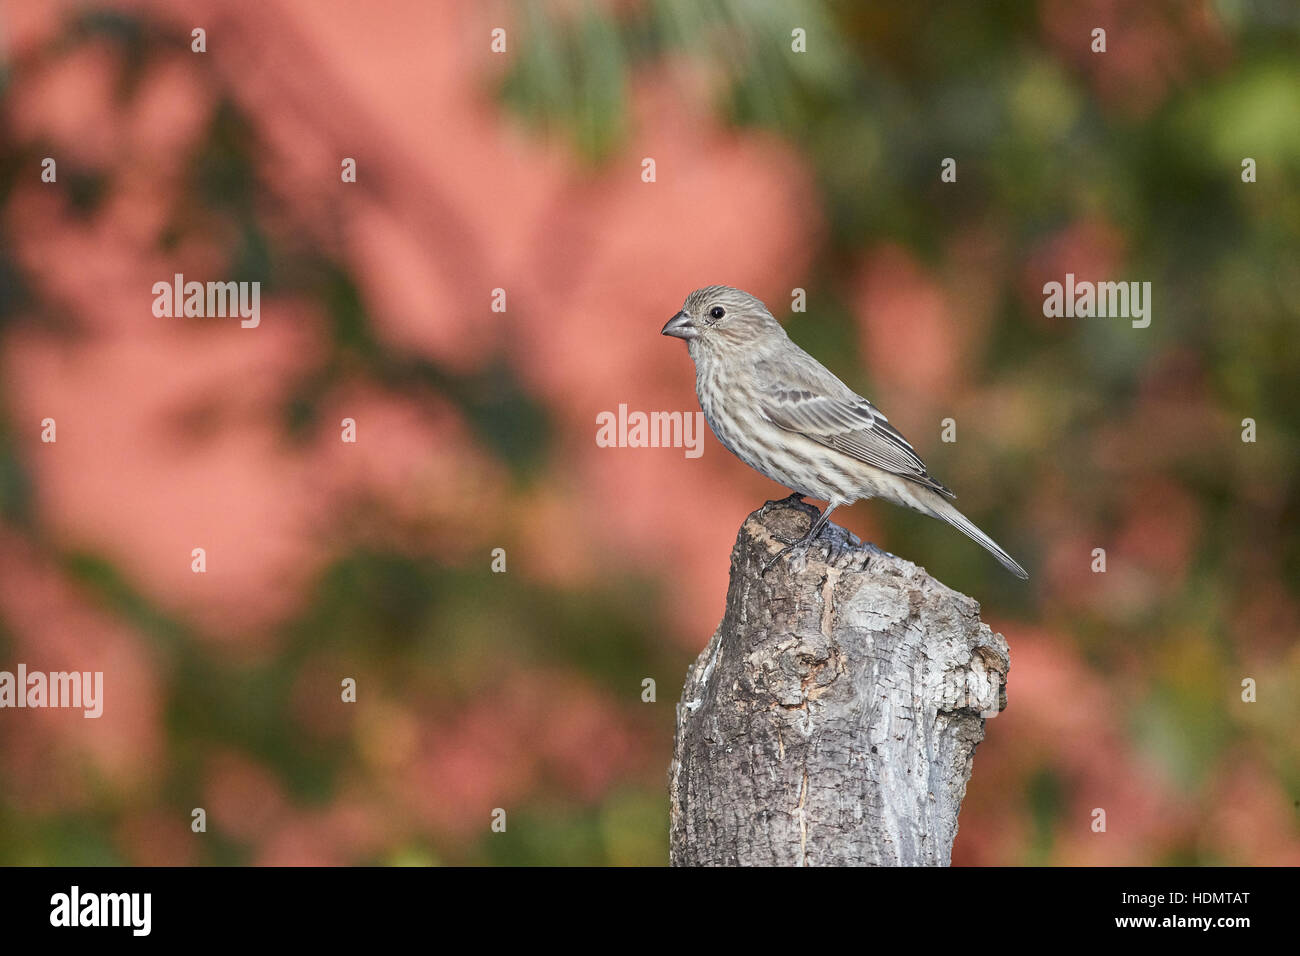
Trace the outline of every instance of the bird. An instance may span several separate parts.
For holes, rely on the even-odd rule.
[[[1026,570],[952,504],[955,494],[931,475],[914,448],[871,401],[858,394],[793,341],[760,299],[740,289],[716,284],[690,292],[681,309],[663,326],[662,335],[683,339],[696,371],[696,392],[706,420],[719,442],[739,459],[767,477],[791,489],[794,499],[806,497],[828,503],[805,537],[790,544],[769,561],[764,573],[783,555],[798,547],[807,550],[837,508],[865,499],[880,498],[949,523],[989,551],[1010,573],[1027,580]]]

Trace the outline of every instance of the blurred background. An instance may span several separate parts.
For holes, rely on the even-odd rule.
[[[0,16],[0,668],[104,670],[105,716],[58,710],[0,711],[0,864],[665,864],[673,703],[723,610],[729,551],[745,514],[785,492],[732,458],[709,434],[699,459],[678,448],[602,448],[594,441],[600,412],[698,409],[684,347],[657,334],[693,287],[725,282],[762,297],[800,343],[888,413],[975,520],[1031,570],[1025,585],[947,526],[881,503],[840,510],[836,520],[975,597],[1011,646],[1009,704],[979,749],[954,851],[955,864],[1300,864],[1300,488],[1300,11],[1281,0],[869,4],[724,0],[98,2],[4,2]],[[1043,317],[1043,284],[1076,277],[1153,283],[1152,322]],[[262,282],[261,320],[154,317],[152,284],[185,278]],[[190,832],[194,807],[207,810],[207,833]],[[191,572],[192,548],[206,549],[207,573]],[[356,159],[357,182],[340,181],[343,157]],[[940,182],[944,158],[957,159],[957,182]],[[507,832],[490,832],[493,809],[507,810]],[[43,158],[57,160],[57,182],[41,182]],[[339,700],[346,677],[357,680],[357,703]],[[342,419],[356,420],[357,442],[340,441]]]

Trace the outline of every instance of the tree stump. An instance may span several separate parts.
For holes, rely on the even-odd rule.
[[[768,504],[745,519],[732,552],[730,582],[723,621],[688,673],[677,715],[671,782],[671,861],[673,865],[948,865],[976,746],[984,737],[984,719],[1004,709],[1009,656],[1006,641],[980,621],[978,602],[952,590],[909,561],[890,555],[830,523],[807,552],[783,557],[764,575],[764,566],[780,548],[806,534],[818,511],[792,498]]]

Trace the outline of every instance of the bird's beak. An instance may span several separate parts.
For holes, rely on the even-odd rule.
[[[699,336],[699,331],[693,324],[685,311],[680,311],[663,326],[661,334],[689,340]]]

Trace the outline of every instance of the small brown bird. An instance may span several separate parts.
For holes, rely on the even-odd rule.
[[[805,537],[782,551],[772,561],[796,547],[806,547],[816,538],[836,507],[876,496],[948,522],[992,553],[1010,571],[1023,580],[1029,576],[1014,559],[951,504],[954,494],[931,475],[913,448],[869,401],[856,393],[791,340],[760,299],[728,286],[710,286],[690,293],[680,311],[662,328],[662,334],[684,339],[696,370],[696,391],[705,417],[719,441],[742,461],[801,496],[827,501],[827,506]]]

